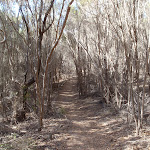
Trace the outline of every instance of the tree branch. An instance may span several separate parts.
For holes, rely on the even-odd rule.
[[[48,16],[51,11],[51,9],[52,9],[54,4],[54,0],[52,0],[50,5],[46,13],[45,14],[43,22],[43,26],[42,30],[43,34],[45,32],[50,28],[54,21],[54,8],[53,11],[53,19],[51,24],[45,29],[44,29],[46,25],[46,21]]]
[[[5,33],[1,28],[0,30],[3,34],[3,39],[4,40],[0,41],[0,44],[4,43],[6,40]]]

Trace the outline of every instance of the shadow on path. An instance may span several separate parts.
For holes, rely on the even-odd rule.
[[[104,109],[102,109],[98,103],[98,99],[96,100],[91,98],[81,99],[78,98],[78,94],[76,86],[76,78],[69,80],[60,91],[59,97],[57,98],[56,102],[56,106],[64,110],[64,115],[66,116],[67,120],[63,125],[62,123],[59,129],[59,136],[52,141],[56,142],[57,148],[61,150],[63,149],[66,150],[99,150],[112,149],[116,149],[117,143],[117,139],[122,136],[120,135],[126,136],[128,135],[130,131],[122,122],[118,120],[114,117],[110,116]]]

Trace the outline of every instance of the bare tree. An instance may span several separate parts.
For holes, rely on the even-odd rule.
[[[33,77],[27,81],[26,81],[25,85],[26,89],[35,82],[36,82],[37,95],[39,102],[39,130],[41,130],[42,126],[42,122],[44,110],[45,92],[46,87],[47,75],[49,67],[49,63],[51,60],[52,55],[59,42],[66,24],[69,14],[71,7],[72,2],[73,4],[73,0],[70,1],[67,6],[65,15],[64,17],[63,14],[64,9],[65,1],[63,0],[60,13],[59,16],[59,18],[56,25],[55,23],[57,22],[53,20],[56,18],[55,17],[54,8],[55,10],[54,4],[54,0],[53,0],[49,3],[46,3],[44,6],[44,1],[42,0],[38,4],[36,1],[35,7],[36,5],[35,11],[33,16],[33,11],[30,5],[29,1],[25,2],[26,6],[27,6],[27,10],[29,10],[32,15],[33,19],[36,21],[36,25],[35,32],[37,36],[37,46],[36,51],[37,57],[36,55],[37,60],[37,64],[36,68],[35,77]],[[53,44],[48,51],[46,61],[42,59],[42,56],[44,52],[42,50],[43,46],[42,42],[45,34],[50,28],[54,27],[55,30],[55,26],[56,26],[55,35],[56,35],[53,42],[52,41]],[[22,8],[23,8],[23,4],[20,5],[20,10],[24,24],[25,24],[28,37],[27,39],[29,39],[26,41],[30,41],[31,35],[30,37],[30,33],[32,30],[32,26],[31,28],[30,21],[32,20],[28,20],[27,16],[25,16],[25,15]],[[60,26],[60,20],[62,19],[62,15],[64,18],[63,23],[62,22],[62,26]],[[41,67],[42,69],[43,75],[40,75]],[[28,43],[28,47],[30,48],[30,43]],[[37,9],[39,4],[39,12]],[[46,11],[45,9],[44,11],[44,7],[47,7]],[[42,81],[42,85],[41,87],[41,83]],[[38,12],[38,16],[37,14]]]

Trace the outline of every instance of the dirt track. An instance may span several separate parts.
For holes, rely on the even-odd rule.
[[[5,150],[22,150],[26,149],[37,150],[133,150],[150,150],[150,131],[146,129],[143,133],[143,137],[134,137],[134,128],[133,124],[129,126],[128,124],[123,121],[122,117],[115,113],[115,112],[112,108],[107,106],[103,107],[99,103],[99,98],[93,98],[79,99],[77,90],[76,85],[76,78],[67,81],[64,85],[59,92],[59,96],[55,99],[54,104],[55,114],[51,117],[43,120],[44,127],[40,133],[38,130],[38,118],[33,118],[33,114],[28,113],[30,116],[25,122],[9,126],[17,131],[16,133],[5,135],[5,134],[0,136],[0,149]]]
[[[59,136],[52,142],[57,142],[57,148],[60,150],[64,149],[65,150],[94,150],[117,149],[115,148],[121,149],[120,144],[117,144],[121,142],[122,135],[125,136],[130,132],[127,127],[124,126],[122,121],[115,116],[110,116],[115,112],[110,112],[103,108],[102,108],[98,102],[98,100],[90,98],[84,99],[79,99],[76,87],[76,81],[77,80],[73,79],[68,81],[67,81],[63,88],[60,91],[59,97],[57,98],[56,103],[57,107],[59,107],[67,118],[67,122],[61,124]]]

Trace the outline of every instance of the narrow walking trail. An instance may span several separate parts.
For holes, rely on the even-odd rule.
[[[3,124],[0,124],[0,131],[4,132],[0,136],[0,149],[4,150],[21,150],[25,149],[38,150],[129,150],[133,149],[136,150],[140,149],[144,150],[148,150],[150,149],[149,145],[150,141],[150,133],[148,129],[144,131],[142,136],[136,137],[134,135],[134,122],[129,126],[120,115],[116,113],[112,107],[108,106],[103,107],[99,102],[101,97],[91,97],[83,99],[79,99],[77,89],[77,82],[76,78],[73,78],[67,81],[59,91],[59,94],[53,102],[54,113],[53,116],[49,116],[43,120],[43,127],[42,131],[38,132],[38,118],[32,113],[27,113],[27,120],[21,123],[9,125],[5,125],[7,128],[3,131]]]
[[[56,101],[55,102],[56,104],[64,114],[67,120],[66,122],[61,124],[60,129],[60,135],[52,141],[57,143],[57,149],[60,150],[64,149],[65,150],[95,150],[116,149],[116,147],[121,150],[120,144],[122,135],[125,136],[130,132],[127,127],[124,126],[122,120],[118,119],[114,116],[112,116],[113,113],[106,110],[106,109],[102,108],[98,102],[100,100],[96,99],[89,98],[83,99],[79,99],[76,86],[76,79],[71,79],[66,82],[64,86],[60,91],[59,95]]]

